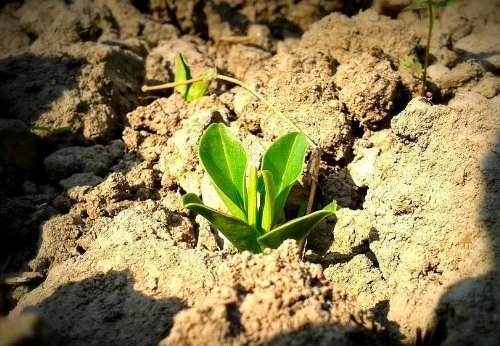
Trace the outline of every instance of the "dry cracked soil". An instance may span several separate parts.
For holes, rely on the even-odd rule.
[[[0,2],[0,315],[0,346],[31,345],[141,346],[206,345],[500,345],[500,0],[469,0],[438,10],[430,43],[427,93],[422,97],[418,72],[401,64],[402,57],[424,62],[428,26],[426,14],[402,10],[410,0],[305,0],[301,1],[215,0],[5,0]],[[212,81],[205,96],[189,104],[170,89],[143,93],[140,87],[173,81],[175,54],[182,52],[194,76],[211,67],[250,85],[323,148],[314,204],[316,210],[337,199],[339,210],[310,233],[303,257],[294,241],[287,241],[278,249],[259,254],[239,253],[210,226],[209,222],[181,207],[180,197],[190,191],[214,208],[224,208],[196,154],[201,134],[211,123],[224,123],[242,142],[254,164],[276,138],[293,130],[282,119],[243,88],[225,81]],[[304,175],[292,190],[286,209],[287,218],[307,199],[309,176],[304,162]]]

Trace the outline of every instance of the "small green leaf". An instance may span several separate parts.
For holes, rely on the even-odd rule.
[[[417,61],[415,61],[409,57],[405,57],[400,59],[400,63],[404,66],[415,70],[415,71],[419,76],[421,73],[423,68],[421,63]]]
[[[72,128],[70,127],[72,126],[68,126],[66,127],[61,127],[57,128],[54,130],[54,134],[61,134],[65,133],[70,132]]]
[[[299,218],[306,215],[307,208],[308,204],[307,202],[303,202],[300,206],[300,208],[298,212],[297,217]]]
[[[264,232],[269,232],[271,229],[274,220],[273,216],[275,208],[275,188],[272,173],[266,170],[262,170],[262,176],[264,184],[264,189],[262,190],[264,195],[263,201],[263,205],[261,205],[262,214],[261,227]]]
[[[50,128],[42,126],[38,126],[34,125],[35,126],[30,126],[30,129],[33,130],[38,130],[48,132],[52,131],[51,130]]]
[[[301,174],[306,153],[307,145],[304,133],[293,132],[279,138],[276,142],[271,145],[264,155],[262,162],[262,170],[266,170],[270,171],[273,177],[277,196],[275,205],[273,225],[277,222],[281,214],[289,192],[294,183]]]
[[[245,182],[245,175],[247,163],[247,157],[244,149],[240,141],[228,131],[227,127],[223,124],[211,124],[200,139],[199,148],[199,157],[217,192],[232,214],[243,221],[247,221],[245,206],[246,193]]]
[[[239,251],[243,251],[247,250],[253,253],[260,253],[261,249],[256,239],[261,235],[256,230],[241,220],[229,215],[224,214],[214,209],[205,206],[201,200],[194,194],[190,193],[183,196],[181,200],[183,207],[203,216],[233,244]]]
[[[183,57],[179,52],[175,59],[175,67],[174,78],[175,82],[182,82],[191,79],[190,70],[188,66],[185,62]],[[180,86],[176,86],[173,90],[180,93],[182,97],[186,100],[186,98],[188,93],[189,85],[182,85]]]
[[[201,81],[193,83],[190,87],[187,93],[186,100],[187,102],[191,102],[200,98],[204,95],[209,86],[211,82],[211,80],[206,80],[208,81]],[[200,77],[209,77],[213,75],[214,74],[214,70],[212,69],[208,69],[201,74]]]
[[[334,214],[336,210],[336,202],[334,201],[324,208],[311,214],[295,219],[276,228],[270,232],[263,235],[257,239],[262,248],[277,248],[287,239],[292,239],[299,241],[305,238],[313,228],[325,218]]]
[[[248,221],[249,225],[256,229],[257,229],[257,190],[258,172],[256,166],[251,166],[249,173],[249,180],[247,194],[247,199]]]

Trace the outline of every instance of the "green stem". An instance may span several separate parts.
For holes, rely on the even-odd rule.
[[[431,40],[432,31],[434,22],[433,11],[432,6],[432,2],[433,1],[429,0],[426,2],[428,3],[429,19],[429,28],[426,48],[424,65],[422,81],[422,85],[421,96],[425,96],[426,92],[426,88],[427,70],[429,63],[429,55]]]
[[[245,89],[261,101],[267,106],[275,113],[284,121],[296,131],[304,134],[309,145],[314,149],[318,146],[297,126],[290,120],[280,111],[262,96],[245,83],[233,78],[218,74],[215,77],[215,78],[233,83],[239,85]],[[183,81],[164,84],[160,85],[150,86],[143,86],[141,89],[143,92],[163,89],[176,87],[177,86],[191,84],[197,82],[210,80],[214,77],[207,76],[205,77],[200,77]]]

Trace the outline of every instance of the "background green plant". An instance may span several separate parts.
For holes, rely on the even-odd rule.
[[[429,28],[427,38],[427,42],[424,61],[424,66],[422,70],[421,64],[417,62],[412,65],[407,67],[417,67],[419,64],[422,71],[422,80],[421,95],[425,96],[426,91],[427,69],[429,64],[430,52],[430,44],[432,32],[433,27],[435,18],[433,12],[433,8],[442,8],[463,2],[465,0],[450,0],[436,1],[428,0],[423,2],[413,3],[403,9],[406,10],[411,10],[428,11],[429,23]],[[411,62],[405,61],[409,64]],[[404,62],[401,63],[406,66]]]
[[[191,84],[178,85],[173,89],[178,92],[179,92],[186,102],[191,102],[200,98],[204,95],[210,84],[210,79],[207,80],[204,80],[195,82]],[[178,53],[175,60],[175,82],[184,82],[191,79],[190,69],[183,57],[180,53]],[[211,77],[214,73],[214,69],[208,69],[201,74],[199,78]]]
[[[301,174],[307,146],[305,135],[299,132],[293,132],[283,136],[270,146],[263,157],[260,173],[254,165],[248,171],[248,179],[246,178],[247,166],[247,155],[241,143],[223,124],[211,124],[200,139],[199,150],[199,157],[217,192],[232,215],[225,214],[207,206],[195,194],[189,193],[182,197],[182,203],[184,207],[203,216],[231,242],[240,251],[247,250],[254,253],[260,253],[265,248],[277,248],[285,239],[294,239],[299,242],[304,239],[315,226],[325,218],[335,213],[336,205],[335,200],[323,209],[277,226],[290,190]]]

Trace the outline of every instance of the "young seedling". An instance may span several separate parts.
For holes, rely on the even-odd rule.
[[[177,87],[190,85],[202,82],[209,82],[214,79],[222,80],[239,85],[245,89],[261,101],[267,106],[293,129],[298,132],[303,132],[279,110],[275,107],[266,99],[246,84],[234,78],[219,74],[215,69],[209,69],[196,78],[191,78],[190,72],[181,77],[182,72],[179,72],[179,77],[174,81],[175,82],[152,86],[143,85],[141,89],[143,92],[173,88],[181,93],[186,100],[188,96],[189,88],[187,92],[183,89],[176,89]],[[199,87],[192,95],[199,95],[203,96],[206,90]],[[306,135],[306,139],[308,143],[313,149],[318,146]],[[182,56],[179,53],[178,57],[182,60]],[[179,66],[185,63],[181,62],[180,61]]]
[[[195,194],[189,193],[182,197],[182,203],[184,207],[204,217],[217,229],[240,251],[249,251],[253,253],[261,253],[264,248],[277,248],[285,239],[294,239],[299,242],[306,238],[310,231],[325,218],[336,213],[336,202],[334,201],[321,210],[299,217],[284,224],[277,226],[290,190],[301,174],[306,152],[307,143],[304,133],[293,132],[283,136],[270,146],[263,156],[260,173],[254,165],[248,169],[248,179],[246,178],[247,168],[247,156],[242,144],[228,130],[224,124],[211,124],[201,138],[198,152],[201,163],[209,176],[217,192],[232,215],[223,213],[207,206]]]
[[[183,98],[188,102],[191,102],[200,98],[204,95],[209,86],[211,79],[197,81],[191,84],[181,84],[177,85],[174,89],[175,91],[180,93]],[[188,81],[186,80],[191,80],[190,68],[186,63],[182,55],[178,53],[175,60],[175,82],[180,83]],[[213,69],[208,69],[200,75],[201,79],[211,77],[214,73]]]
[[[428,11],[429,23],[429,28],[427,38],[427,43],[426,47],[422,79],[421,96],[425,96],[426,90],[427,68],[428,68],[430,53],[429,55],[430,46],[430,42],[435,18],[433,12],[433,8],[442,8],[459,3],[465,0],[450,0],[436,1],[428,0],[423,2],[414,3],[404,8],[404,10],[409,10]]]
[[[196,78],[186,79],[190,77],[190,72],[182,72],[186,70],[181,70],[179,73],[179,77],[174,82],[153,86],[143,86],[142,91],[144,92],[169,88],[176,88],[179,86],[183,86],[203,82],[209,82],[212,80],[217,79],[222,80],[236,84],[244,88],[254,96],[260,100],[293,129],[301,134],[316,154],[315,156],[313,167],[319,166],[321,155],[321,148],[316,145],[309,137],[280,111],[261,95],[246,84],[234,78],[219,74],[215,69],[209,69],[200,76]],[[309,172],[311,178],[309,202],[301,211],[300,216],[302,216],[310,213],[313,204],[316,188],[316,181],[318,173],[318,169],[313,172]],[[299,247],[301,251],[305,249],[305,237],[300,243]],[[207,89],[205,88],[202,92],[201,87],[197,94],[201,97]],[[181,94],[190,92],[182,89],[177,89]],[[186,64],[182,61],[176,64],[177,67]],[[182,59],[181,54],[177,58]]]
[[[413,73],[419,79],[423,78],[422,77],[422,72],[423,68],[422,64],[418,61],[414,61],[412,58],[408,57],[404,57],[399,60],[402,65],[406,67],[411,69]]]

